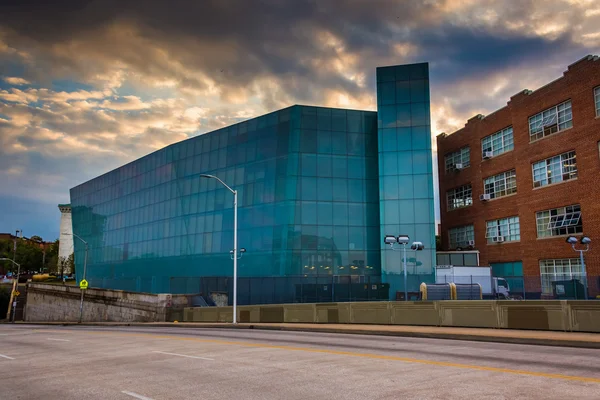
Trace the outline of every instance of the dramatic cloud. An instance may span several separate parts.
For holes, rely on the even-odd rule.
[[[525,88],[534,89],[560,76],[568,64],[600,48],[600,6],[597,1],[571,0],[505,2],[464,0],[395,1],[323,0],[319,1],[235,0],[174,1],[9,1],[0,6],[0,180],[0,206],[10,207],[10,200],[27,199],[54,207],[55,202],[68,202],[68,189],[101,173],[168,144],[275,109],[299,103],[375,110],[375,66],[427,61],[431,62],[433,135],[458,129],[475,113],[486,114],[504,105],[510,96]],[[55,234],[53,226],[46,231]]]
[[[7,83],[11,85],[18,86],[23,85],[27,85],[31,83],[25,79],[17,77],[6,77],[2,79]]]

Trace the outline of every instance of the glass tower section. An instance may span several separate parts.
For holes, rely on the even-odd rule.
[[[390,293],[404,290],[403,267],[403,253],[391,250],[383,244],[383,236],[388,235],[409,235],[412,241],[421,241],[426,248],[422,251],[407,250],[408,291],[418,291],[420,282],[432,280],[433,270],[432,266],[435,259],[435,231],[431,136],[430,131],[430,113],[429,72],[428,63],[383,67],[377,68],[378,138],[380,206],[380,246],[382,253],[382,279],[390,283]]]

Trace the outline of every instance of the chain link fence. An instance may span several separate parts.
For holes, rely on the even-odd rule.
[[[238,305],[265,304],[337,302],[404,300],[404,291],[405,283],[403,275],[367,276],[307,276],[265,277],[238,277]],[[595,300],[600,294],[600,276],[588,276],[586,281],[585,277],[569,275],[559,276],[506,276],[496,280],[487,276],[435,277],[434,274],[408,275],[406,284],[408,300],[419,300],[419,287],[421,283],[441,283],[450,282],[466,284],[479,283],[482,287],[483,299],[496,299],[498,293],[508,293],[507,298],[521,300],[560,299],[585,299],[585,285],[588,290],[588,299]],[[183,294],[198,294],[208,297],[213,293],[226,294],[231,305],[233,290],[233,277],[166,277],[152,276],[148,277],[100,278],[90,279],[90,286],[94,287],[135,292]]]

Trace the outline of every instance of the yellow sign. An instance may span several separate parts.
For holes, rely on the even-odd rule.
[[[14,295],[18,297],[20,294],[20,292],[19,291],[15,291],[14,294]]]
[[[79,286],[81,290],[85,290],[88,289],[88,282],[84,279],[80,281]]]

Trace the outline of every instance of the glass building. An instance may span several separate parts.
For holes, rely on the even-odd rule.
[[[89,243],[87,278],[91,286],[154,293],[193,293],[199,291],[199,282],[213,280],[218,284],[205,290],[231,290],[232,263],[229,252],[233,246],[233,195],[214,179],[202,178],[200,174],[216,175],[239,192],[238,244],[247,251],[238,262],[239,286],[239,303],[291,301],[298,282],[390,282],[392,290],[400,290],[404,284],[393,276],[401,272],[401,255],[382,246],[382,234],[407,234],[426,245],[426,250],[409,256],[419,261],[408,267],[411,274],[431,274],[434,236],[431,140],[429,126],[428,64],[378,68],[378,112],[299,106],[290,107],[171,145],[71,189],[73,232]],[[85,249],[82,241],[75,240],[75,258],[78,279],[82,278]],[[272,297],[256,300],[251,293],[272,292]]]
[[[379,178],[380,201],[380,231],[382,239],[385,235],[408,235],[412,241],[421,241],[426,248],[422,251],[407,251],[408,290],[417,291],[421,282],[434,280],[432,263],[435,263],[435,227],[430,116],[429,71],[427,63],[384,67],[377,68],[378,136]],[[404,289],[401,253],[386,250],[383,240],[379,240],[382,251],[382,278],[390,283],[391,293]]]

